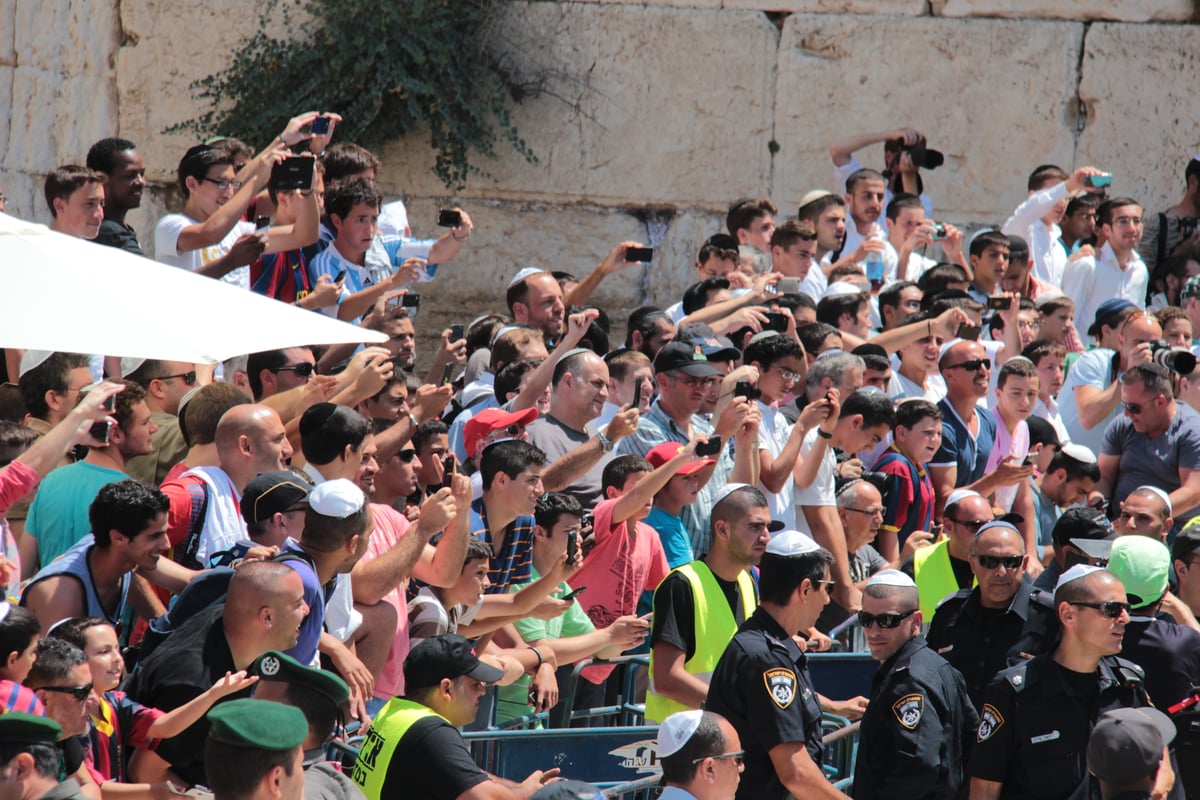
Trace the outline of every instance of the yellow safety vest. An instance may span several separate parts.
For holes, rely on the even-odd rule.
[[[918,589],[920,609],[925,622],[930,622],[940,601],[950,594],[957,592],[959,588],[950,560],[948,549],[949,540],[946,539],[933,545],[916,549],[913,559],[913,575]]]
[[[387,703],[373,722],[366,739],[361,746],[351,778],[363,791],[368,800],[382,800],[382,791],[390,762],[401,739],[414,724],[428,717],[441,717],[426,706],[416,702],[397,697]]]
[[[685,670],[708,683],[718,660],[737,631],[737,623],[720,586],[706,563],[698,560],[673,570],[688,580],[692,591],[694,614],[694,654],[685,663]],[[660,722],[672,713],[688,710],[686,706],[654,692],[655,661],[652,648],[649,665],[650,686],[647,694],[645,720]],[[737,582],[742,605],[743,618],[749,618],[757,606],[756,587],[747,569],[738,574]]]

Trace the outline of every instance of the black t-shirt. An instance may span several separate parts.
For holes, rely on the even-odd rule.
[[[150,656],[135,669],[124,687],[128,696],[144,705],[170,712],[185,704],[209,689],[228,672],[237,672],[224,632],[222,616],[224,605],[218,604],[197,614],[169,636]],[[155,752],[171,764],[180,777],[193,783],[205,784],[203,761],[204,747],[209,728],[207,717],[201,719],[175,737],[163,740]],[[250,696],[253,689],[228,695],[219,702]]]
[[[403,797],[407,800],[452,800],[473,787],[488,780],[489,776],[475,763],[459,732],[438,716],[420,720],[411,726],[397,744],[387,769],[381,797]]]
[[[98,234],[94,241],[100,244],[121,249],[136,255],[145,256],[141,248],[134,230],[130,227],[109,219],[103,219]]]
[[[685,660],[691,659],[695,652],[695,613],[691,583],[686,577],[673,571],[661,583],[654,593],[654,615],[650,643],[651,647],[660,642],[672,645],[685,653]],[[732,611],[736,623],[740,626],[745,620],[740,601],[737,581],[727,581],[714,574],[715,579]]]

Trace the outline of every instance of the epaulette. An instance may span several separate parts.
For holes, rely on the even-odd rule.
[[[1002,673],[1015,692],[1020,692],[1024,690],[1028,684],[1027,675],[1027,670],[1028,662],[1005,669]]]
[[[1132,661],[1116,656],[1114,659],[1114,673],[1122,685],[1131,685],[1138,686],[1144,684],[1145,671],[1141,666]]]
[[[1054,609],[1053,592],[1049,592],[1044,590],[1035,588],[1029,595],[1029,599],[1031,603],[1035,603],[1045,608],[1050,609]]]
[[[951,601],[956,600],[964,600],[969,597],[974,588],[968,587],[947,595],[938,602],[935,607],[935,613],[942,608],[942,606]]]

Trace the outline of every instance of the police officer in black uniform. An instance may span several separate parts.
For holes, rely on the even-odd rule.
[[[1129,610],[1124,587],[1111,573],[1095,566],[1077,565],[1062,573],[1053,596],[1061,628],[1061,640],[1051,652],[1000,672],[985,692],[976,741],[970,757],[971,800],[994,800],[998,798],[1100,798],[1098,783],[1086,770],[1086,749],[1092,726],[1101,713],[1116,708],[1149,706],[1141,667],[1114,655],[1120,651]],[[1173,773],[1163,777],[1173,782]]]
[[[922,622],[917,586],[910,577],[894,569],[877,573],[864,587],[862,609],[858,614],[872,656],[882,664],[874,679],[870,703],[863,717],[852,793],[856,800],[957,800],[968,795],[963,763],[979,723],[960,673],[928,647],[920,633]]]
[[[801,532],[787,531],[777,534],[768,545],[760,565],[760,606],[733,637],[715,668],[704,709],[723,715],[735,727],[745,752],[745,770],[736,794],[737,800],[782,800],[790,794],[807,799],[844,797],[825,778],[821,770],[822,752],[821,707],[807,669],[805,655],[791,636],[812,626],[829,600],[833,585],[830,576],[831,554]]]
[[[976,580],[975,587],[961,590],[939,602],[926,637],[930,647],[962,673],[972,703],[976,709],[981,707],[984,690],[998,672],[1008,666],[1007,653],[1020,639],[1029,614],[1029,599],[1034,586],[1026,574],[1027,557],[1022,534],[1010,523],[995,520],[979,528],[971,546],[970,564]]]

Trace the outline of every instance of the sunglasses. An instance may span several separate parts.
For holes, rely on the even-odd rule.
[[[949,517],[947,519],[957,524],[962,526],[972,533],[978,533],[979,528],[993,520],[961,520]]]
[[[887,630],[894,629],[899,626],[902,621],[915,613],[919,609],[912,609],[905,612],[899,613],[884,613],[876,615],[863,611],[858,611],[858,619],[861,627],[865,630],[876,624],[882,629]]]
[[[1025,557],[1017,555],[1011,556],[975,555],[975,558],[978,564],[985,569],[991,570],[996,569],[1001,565],[1010,570],[1014,570],[1019,569],[1022,565]]]
[[[1125,402],[1122,404],[1126,412],[1130,414],[1138,415],[1142,413],[1143,406],[1141,403]]]
[[[397,455],[403,463],[408,464],[412,462],[416,455],[416,449],[409,448],[398,451]]]
[[[192,386],[196,384],[197,374],[195,370],[175,375],[159,376],[150,379],[151,381],[156,380],[164,381],[175,378],[181,379],[184,384],[188,386]]]
[[[89,684],[84,686],[52,686],[40,687],[43,691],[61,693],[72,695],[77,700],[82,701],[87,700],[93,689],[93,684]]]
[[[744,757],[744,751],[732,751],[734,752],[725,753],[694,759],[692,765],[698,765],[709,758],[716,760],[733,759],[738,766],[743,765]]]
[[[1112,619],[1116,619],[1120,617],[1123,612],[1127,614],[1131,611],[1132,606],[1129,602],[1113,601],[1105,601],[1100,603],[1084,602],[1071,602],[1070,604],[1076,606],[1090,608],[1100,611],[1106,617]]]
[[[316,364],[309,362],[304,362],[296,364],[282,366],[272,371],[277,373],[283,371],[291,371],[300,377],[308,377],[312,375],[316,372]]]
[[[513,423],[502,429],[495,429],[488,435],[497,435],[502,434],[508,436],[506,437],[514,438],[521,434],[523,427],[520,423]]]
[[[975,359],[962,362],[958,364],[945,366],[944,369],[963,369],[970,372],[976,372],[982,369],[990,369],[990,362],[986,359]]]
[[[827,595],[832,595],[833,590],[836,585],[836,582],[832,580],[820,580],[816,582],[822,586],[822,587]]]

